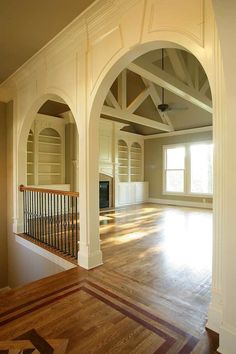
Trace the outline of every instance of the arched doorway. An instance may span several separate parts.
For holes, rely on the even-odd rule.
[[[88,202],[91,212],[88,218],[96,219],[97,221],[92,223],[93,229],[93,235],[98,235],[98,218],[99,213],[98,202],[98,184],[99,158],[98,154],[99,148],[99,137],[97,133],[99,130],[99,113],[102,109],[103,103],[106,99],[106,95],[115,79],[129,64],[141,55],[143,55],[149,51],[165,48],[176,48],[189,51],[197,58],[203,67],[209,80],[212,91],[212,96],[214,111],[214,115],[213,119],[214,123],[214,138],[219,138],[219,142],[215,146],[215,155],[219,158],[215,158],[214,173],[215,177],[214,182],[214,190],[218,190],[221,179],[219,175],[219,166],[222,162],[222,142],[219,137],[219,112],[216,108],[217,105],[215,88],[213,79],[215,74],[212,70],[211,63],[212,58],[209,59],[204,51],[199,49],[195,44],[191,43],[187,40],[186,42],[181,39],[177,45],[170,42],[162,41],[151,42],[140,45],[134,48],[115,60],[110,62],[103,74],[101,75],[95,88],[91,100],[91,107],[89,131],[89,139],[91,143],[89,148],[88,161],[88,182],[92,189],[92,193],[89,197]],[[221,266],[221,255],[218,251],[218,243],[220,230],[218,229],[219,224],[217,220],[217,216],[220,211],[220,202],[222,195],[218,194],[217,198],[214,202],[214,219],[213,254],[213,288],[216,289],[221,281],[219,277],[219,269]],[[210,311],[214,312],[214,293]],[[213,327],[211,322],[211,317],[209,326]],[[94,161],[91,165],[89,161]]]
[[[79,187],[79,171],[78,167],[79,161],[79,137],[76,119],[68,104],[60,97],[56,95],[48,94],[38,99],[32,106],[23,122],[21,132],[18,143],[18,158],[17,185],[33,186],[41,188],[58,189],[64,191],[70,191],[77,192]],[[22,198],[21,193],[17,193],[17,223],[16,228],[17,232],[22,232],[23,221]]]

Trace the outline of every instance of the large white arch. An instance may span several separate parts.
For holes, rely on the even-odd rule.
[[[198,45],[188,37],[183,38],[182,34],[174,33],[160,32],[156,34],[156,40],[151,40],[135,46],[131,49],[127,48],[126,52],[120,53],[109,62],[100,75],[95,87],[94,87],[89,104],[90,114],[89,128],[88,132],[87,181],[89,185],[87,200],[88,206],[86,215],[88,228],[83,234],[91,234],[90,240],[81,240],[81,244],[86,244],[85,250],[81,247],[80,252],[85,251],[87,258],[91,257],[91,267],[101,264],[101,255],[99,243],[99,203],[98,182],[99,168],[98,164],[99,158],[98,127],[101,109],[107,93],[111,85],[120,72],[132,61],[141,55],[147,52],[155,49],[172,47],[185,49],[193,54],[199,61],[203,67],[209,80],[212,93],[213,105],[213,138],[215,146],[214,183],[214,213],[213,258],[213,276],[212,299],[209,311],[208,322],[208,327],[218,332],[221,319],[221,285],[222,281],[221,276],[221,251],[220,247],[222,234],[221,226],[222,212],[221,207],[222,195],[223,171],[222,167],[223,161],[222,156],[223,142],[221,134],[223,107],[219,98],[221,94],[220,89],[222,81],[220,56],[215,57],[215,52],[218,48],[211,48],[211,53]],[[87,250],[90,246],[90,255]],[[95,252],[95,258],[92,252]],[[83,262],[79,263],[84,266]]]

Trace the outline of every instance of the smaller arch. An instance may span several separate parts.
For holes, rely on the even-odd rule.
[[[118,174],[119,182],[128,182],[129,180],[129,155],[128,146],[126,142],[124,140],[120,139],[118,141]]]
[[[53,137],[53,136],[56,137],[60,137],[60,134],[55,130],[57,129],[49,128],[45,128],[41,130],[39,134],[40,135],[47,135]]]
[[[142,149],[141,145],[137,142],[133,142],[131,146],[130,153],[130,176],[131,182],[141,182],[142,180]]]

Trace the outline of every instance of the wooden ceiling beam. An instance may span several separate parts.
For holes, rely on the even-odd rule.
[[[170,132],[171,130],[170,126],[169,125],[158,122],[145,117],[140,116],[120,109],[117,109],[110,107],[104,105],[101,112],[102,115],[108,116],[112,118],[117,118],[123,121],[138,124],[155,129],[163,131]]]
[[[149,96],[150,92],[149,88],[146,88],[131,102],[127,108],[127,112],[131,113],[135,112],[138,107],[143,103],[148,96]]]
[[[131,71],[152,82],[155,84],[160,86],[182,98],[199,107],[211,113],[212,113],[212,104],[210,100],[206,97],[201,95],[199,92],[185,84],[171,75],[162,70],[156,66],[152,64],[144,62],[145,61],[141,58],[130,64],[126,67]]]

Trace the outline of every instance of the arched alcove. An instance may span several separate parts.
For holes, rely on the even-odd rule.
[[[66,102],[58,96],[49,94],[41,97],[34,103],[23,121],[21,132],[18,144],[18,159],[17,184],[35,186],[42,188],[60,189],[66,191],[78,191],[79,185],[79,171],[78,167],[79,161],[79,136],[77,126],[77,117],[75,117]],[[22,196],[19,192],[17,195],[17,227],[17,231],[22,231]]]
[[[127,143],[123,140],[120,139],[118,142],[118,173],[119,181],[122,182],[128,182],[129,178],[129,152]]]

